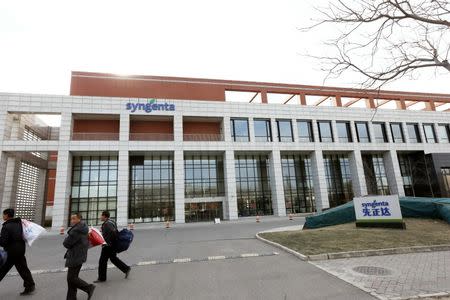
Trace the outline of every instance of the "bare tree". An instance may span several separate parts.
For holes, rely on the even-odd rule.
[[[450,64],[448,60],[450,49],[450,2],[441,0],[394,0],[390,1],[378,0],[330,0],[330,4],[326,8],[316,8],[322,14],[322,18],[313,25],[304,30],[311,31],[318,27],[333,25],[332,29],[339,28],[340,32],[336,38],[326,42],[328,53],[323,56],[313,56],[321,61],[322,69],[329,72],[327,77],[337,77],[348,71],[355,71],[365,76],[362,85],[368,87],[379,86],[405,76],[414,76],[421,70],[433,67],[436,73],[439,69],[450,71]]]

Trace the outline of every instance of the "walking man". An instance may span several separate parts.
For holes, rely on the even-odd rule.
[[[5,209],[3,212],[3,218],[4,222],[0,234],[0,246],[2,246],[7,253],[7,261],[0,269],[0,282],[14,265],[24,282],[24,291],[20,295],[31,295],[35,289],[35,283],[29,270],[25,256],[25,242],[23,238],[23,232],[22,223],[20,218],[14,218],[15,213],[13,209]]]
[[[91,298],[95,289],[95,285],[87,283],[78,277],[83,263],[86,262],[89,243],[88,240],[88,227],[82,219],[82,214],[76,213],[71,216],[71,228],[68,232],[68,236],[64,239],[63,245],[67,250],[67,251],[64,257],[66,261],[65,265],[68,269],[67,278],[68,287],[67,300],[76,300],[77,290],[78,289],[82,290],[88,294],[88,299],[92,299]]]
[[[110,219],[110,215],[109,211],[103,211],[100,217],[100,219],[103,223],[101,227],[102,234],[105,240],[106,244],[102,246],[101,254],[99,261],[98,278],[95,282],[102,282],[106,281],[107,277],[107,263],[110,259],[112,263],[125,274],[125,278],[128,278],[131,268],[122,261],[117,257],[117,253],[114,246],[117,238],[118,232],[116,224]]]

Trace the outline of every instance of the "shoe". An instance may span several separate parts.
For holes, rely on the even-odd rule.
[[[24,296],[33,294],[33,293],[35,290],[35,286],[31,286],[33,287],[25,288],[23,292],[20,293],[21,296]]]
[[[91,284],[88,292],[88,300],[90,300],[93,295],[94,291],[96,287],[94,284]]]
[[[107,280],[102,280],[98,279],[93,282],[94,283],[101,283],[106,281]]]
[[[125,274],[125,278],[126,280],[129,276],[131,269],[132,268],[128,268],[128,269]]]

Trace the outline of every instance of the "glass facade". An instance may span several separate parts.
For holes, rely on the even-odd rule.
[[[185,222],[189,223],[192,222],[212,221],[216,218],[223,219],[223,215],[222,202],[203,202],[199,203],[185,203]]]
[[[111,218],[115,218],[116,214],[117,196],[117,180],[118,160],[117,156],[73,156],[72,181],[71,199],[70,214],[80,212],[88,225],[96,225],[100,223],[99,218],[102,211],[107,210],[111,212]]]
[[[370,137],[368,129],[368,125],[367,122],[356,122],[355,124],[357,136],[358,138],[358,142],[363,143],[370,143]]]
[[[278,140],[281,142],[292,142],[293,140],[292,128],[291,124],[291,120],[277,120]]]
[[[438,134],[440,142],[441,143],[449,143],[450,139],[450,125],[446,124],[441,124],[439,125],[438,126]]]
[[[390,191],[386,174],[384,163],[383,154],[363,154],[362,157],[363,164],[368,194],[371,195],[389,195]]]
[[[231,119],[231,132],[233,140],[237,142],[248,142],[249,140],[249,133],[248,120],[246,119]]]
[[[418,124],[407,124],[407,128],[408,132],[409,140],[410,143],[421,143],[421,139],[419,131],[419,127]]]
[[[271,215],[273,213],[269,174],[269,159],[267,155],[259,154],[253,155],[237,155],[235,158],[236,180],[237,192],[238,214],[240,216]]]
[[[325,177],[327,184],[328,194],[330,207],[334,207],[345,203],[353,199],[353,193],[351,175],[350,169],[349,160],[348,156],[344,154],[324,154]]]
[[[351,142],[353,141],[351,133],[350,123],[348,122],[336,122],[337,133],[339,141],[339,142],[346,143]]]
[[[436,143],[436,137],[433,125],[431,124],[424,124],[423,127],[424,131],[425,139],[427,143]]]
[[[282,155],[281,159],[285,200],[286,213],[298,213],[315,212],[315,202],[313,184],[311,172],[311,161],[308,155]]]
[[[300,120],[296,122],[298,123],[297,124],[299,139],[300,142],[314,142],[314,139],[312,127],[312,122],[310,121],[306,121]]]
[[[391,127],[392,139],[394,143],[404,143],[404,137],[401,123],[391,123],[390,125]]]
[[[129,209],[129,218],[131,222],[139,223],[142,222],[155,222],[169,220],[174,220],[174,178],[173,174],[174,170],[173,161],[173,157],[170,155],[151,154],[143,156],[130,156],[130,174]]]
[[[225,195],[224,188],[224,177],[223,160],[222,155],[185,155],[184,161],[185,171],[185,197],[188,198],[216,197]]]
[[[332,133],[331,121],[318,121],[318,125],[320,141],[323,142],[332,142],[334,141]]]
[[[388,142],[386,130],[386,127],[384,123],[373,123],[374,137],[376,143],[386,143]]]
[[[272,140],[272,135],[271,124],[270,119],[255,119],[254,121],[255,141],[264,142],[271,142]]]

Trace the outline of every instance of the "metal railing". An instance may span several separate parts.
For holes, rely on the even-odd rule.
[[[72,140],[119,140],[119,133],[115,133],[91,132],[88,133],[84,132],[75,132],[73,133],[72,134]]]
[[[130,133],[129,136],[129,140],[136,141],[173,141],[174,139],[174,135],[170,133]]]
[[[223,141],[223,135],[221,134],[184,134],[183,136],[183,140],[186,141]]]

